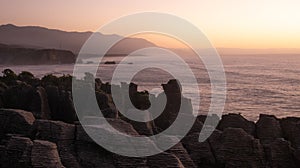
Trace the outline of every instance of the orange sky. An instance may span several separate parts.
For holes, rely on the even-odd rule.
[[[101,25],[121,16],[138,12],[149,11],[165,12],[173,14],[188,20],[204,32],[208,37],[215,47],[236,48],[300,48],[300,0],[250,0],[189,0],[183,1],[167,0],[163,1],[157,0],[146,1],[134,0],[112,0],[106,1],[92,0],[88,1],[80,0],[53,0],[49,1],[31,0],[1,0],[0,11],[0,24],[5,24],[10,23],[18,25],[35,25],[71,31],[96,31]],[[167,42],[159,38],[147,36],[153,41],[164,44]],[[178,43],[170,43],[176,48]]]

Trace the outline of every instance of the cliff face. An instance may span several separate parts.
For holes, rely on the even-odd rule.
[[[29,65],[50,64],[67,64],[74,63],[76,59],[76,56],[70,51],[63,50],[49,49],[38,49],[24,48],[16,46],[10,46],[1,44],[0,47],[0,64],[21,65]]]

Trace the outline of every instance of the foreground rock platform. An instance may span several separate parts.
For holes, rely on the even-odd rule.
[[[12,121],[10,122],[2,122],[1,133],[2,133],[0,147],[0,167],[92,167],[146,167],[176,167],[180,168],[187,167],[204,167],[208,168],[243,167],[249,168],[260,167],[296,168],[300,166],[299,153],[299,144],[297,131],[299,128],[299,118],[287,118],[279,119],[274,116],[266,115],[261,115],[257,122],[249,122],[239,114],[230,114],[221,119],[219,127],[223,130],[215,130],[211,136],[204,142],[198,142],[199,133],[203,124],[199,119],[193,128],[178,144],[166,151],[157,155],[141,158],[134,158],[118,155],[110,152],[95,143],[85,132],[79,123],[70,124],[65,122],[40,119],[35,119],[31,113],[26,111],[14,109],[0,109],[0,112],[2,121]],[[134,136],[146,136],[138,133],[130,123],[119,119],[108,118],[107,120],[113,127],[122,132]],[[89,117],[85,123],[94,124],[104,119]],[[242,124],[231,123],[236,120]],[[254,123],[254,130],[252,130],[252,123]],[[166,139],[172,141],[172,137]],[[223,124],[229,121],[230,124]],[[244,127],[249,123],[249,127]]]

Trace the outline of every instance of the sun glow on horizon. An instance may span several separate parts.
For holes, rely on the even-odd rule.
[[[34,25],[70,31],[95,31],[102,25],[112,20],[129,14],[147,11],[164,12],[179,16],[189,21],[204,32],[215,47],[228,48],[300,48],[300,9],[299,11],[300,1],[296,0],[280,0],[276,1],[270,0],[260,0],[246,1],[236,0],[222,1],[218,0],[204,1],[195,0],[187,1],[162,1],[156,0],[144,2],[140,1],[129,1],[113,0],[102,2],[96,0],[86,1],[77,0],[63,1],[56,0],[50,1],[28,0],[29,1],[7,0],[2,0],[0,8],[0,24],[5,24],[10,23],[18,25]],[[172,41],[148,34],[145,38],[157,44],[174,48],[179,46],[177,42]],[[120,32],[127,27],[120,27]]]

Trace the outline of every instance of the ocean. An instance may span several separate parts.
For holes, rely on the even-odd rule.
[[[283,54],[271,55],[273,54],[257,55],[228,55],[220,56],[223,62],[227,83],[227,92],[225,108],[223,113],[240,113],[246,118],[250,120],[256,121],[261,113],[274,115],[280,118],[288,116],[300,117],[300,55],[292,54]],[[197,78],[201,99],[199,100],[192,100],[200,102],[200,107],[199,114],[206,114],[210,103],[210,81],[204,66],[194,58],[185,57],[183,58],[188,64]],[[142,71],[135,75],[133,82],[139,84],[139,90],[151,90],[153,94],[161,92],[161,84],[166,82],[173,77],[165,71],[155,68],[151,68]],[[37,65],[15,66],[0,66],[1,70],[9,68],[18,73],[22,71],[30,71],[38,77],[51,73],[55,75],[72,74],[74,65],[69,63],[68,65]],[[101,64],[96,77],[98,77],[104,82],[110,82],[114,70],[118,64]],[[81,66],[96,66],[97,59],[91,58],[88,60],[82,60],[86,63]],[[123,57],[105,57],[103,61],[114,61],[117,63],[121,61]],[[161,60],[161,64],[173,64],[172,60]],[[136,63],[127,62],[125,66],[131,69]],[[194,89],[185,89],[186,94],[190,94],[194,93]],[[180,74],[182,68],[178,67],[177,71]]]

